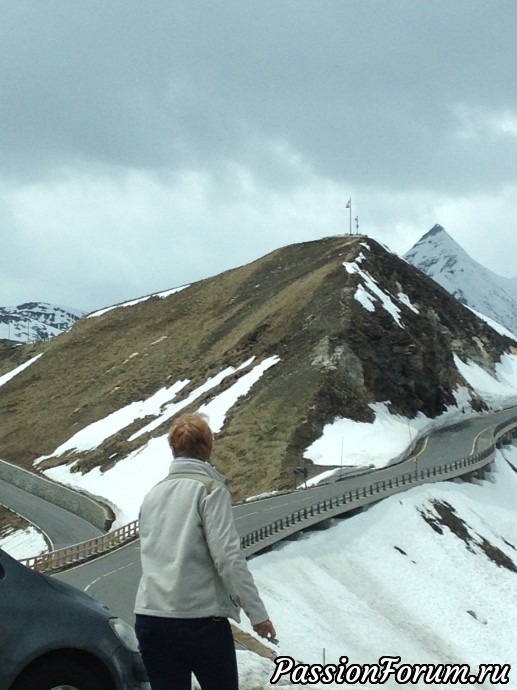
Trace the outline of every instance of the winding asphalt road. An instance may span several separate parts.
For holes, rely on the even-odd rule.
[[[101,531],[83,519],[74,514],[39,497],[29,493],[0,479],[0,503],[10,508],[35,525],[43,532],[52,545],[52,549],[57,549],[94,538],[101,535]]]
[[[130,623],[134,622],[133,603],[140,575],[139,541],[137,540],[113,552],[63,572],[54,576],[86,591],[109,606],[115,613]],[[427,439],[418,454],[400,463],[394,464],[365,475],[345,479],[339,482],[339,491],[344,493],[378,481],[393,479],[403,473],[431,467],[465,457],[473,452],[476,439],[488,428],[516,415],[517,408],[511,408],[481,417],[471,418],[453,426],[436,431]],[[307,489],[235,506],[234,513],[238,533],[243,535],[275,520],[335,495],[337,483]],[[483,449],[488,442],[481,437],[477,450]]]

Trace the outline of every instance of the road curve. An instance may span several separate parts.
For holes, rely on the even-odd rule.
[[[70,569],[55,576],[87,591],[96,598],[105,603],[116,613],[128,622],[133,623],[133,603],[141,572],[138,540],[100,558]],[[395,465],[390,465],[368,475],[369,481],[393,478],[404,472],[414,472],[416,466],[424,468],[465,457],[472,452],[475,440],[487,429],[516,415],[517,407],[470,419],[453,426],[436,431],[427,440],[419,454]],[[330,492],[336,493],[336,484],[329,484],[289,494],[281,494],[265,499],[235,506],[234,512],[238,533],[243,535],[263,524],[269,523],[297,510],[328,498]],[[343,492],[364,486],[365,475],[338,482]]]
[[[0,479],[0,503],[10,508],[42,530],[51,542],[54,550],[92,539],[101,535],[101,531],[80,517],[33,494],[27,492]]]

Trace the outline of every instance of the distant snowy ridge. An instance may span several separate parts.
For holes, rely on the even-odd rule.
[[[0,339],[6,339],[16,342],[24,343],[47,340],[67,330],[78,320],[83,316],[84,312],[73,308],[39,302],[30,302],[12,307],[0,307]]]
[[[500,276],[486,268],[471,258],[440,225],[436,225],[431,229],[402,257],[434,280],[465,305],[487,316],[517,335],[517,278],[509,279]]]

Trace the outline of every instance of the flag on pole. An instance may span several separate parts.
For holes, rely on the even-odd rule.
[[[351,208],[351,197],[347,203],[345,208]]]

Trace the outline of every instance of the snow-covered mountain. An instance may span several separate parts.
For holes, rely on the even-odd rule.
[[[341,439],[349,437],[336,421],[343,417],[370,429],[388,404],[390,414],[412,419],[434,419],[458,403],[458,389],[476,411],[485,404],[455,360],[474,363],[492,372],[514,343],[485,324],[432,279],[372,239],[359,236],[338,236],[284,247],[252,263],[176,290],[89,315],[54,342],[0,350],[0,378],[7,376],[0,398],[0,457],[16,464],[44,472],[72,465],[75,475],[100,467],[103,477],[112,469],[124,474],[123,486],[131,484],[125,458],[132,469],[144,462],[149,480],[153,465],[159,474],[164,470],[152,458],[175,413],[195,409],[205,410],[218,434],[217,457],[222,472],[232,476],[232,490],[236,499],[293,486],[293,467],[307,466],[310,479],[330,464],[341,466]],[[377,460],[355,443],[353,464],[375,464]],[[19,419],[31,415],[31,425],[19,434]],[[139,495],[122,512],[131,520],[129,509],[138,508]],[[328,438],[338,438],[337,450],[326,451]],[[221,395],[228,405],[221,411],[215,401]],[[106,416],[115,423],[106,437]]]
[[[85,313],[76,309],[39,302],[30,302],[13,307],[0,307],[0,338],[23,343],[47,340],[67,330]]]
[[[500,276],[486,268],[471,258],[453,238],[440,225],[436,225],[423,236],[404,256],[406,260],[437,282],[462,303],[499,323],[517,336],[517,278],[510,279]]]
[[[510,341],[485,324],[424,273],[367,237],[333,237],[283,248],[250,264],[177,290],[94,313],[53,343],[0,349],[0,457],[102,498],[114,509],[119,526],[137,517],[143,494],[166,474],[171,457],[165,439],[173,417],[183,411],[206,412],[216,436],[213,464],[231,478],[235,498],[294,486],[293,467],[308,466],[310,480],[336,467],[372,464],[379,468],[405,451],[418,435],[447,423],[461,423],[481,410],[517,403],[517,359]],[[423,486],[389,498],[323,532],[305,533],[297,542],[286,542],[250,562],[281,642],[275,652],[306,663],[376,663],[381,656],[401,657],[403,670],[409,664],[470,664],[474,674],[481,663],[511,665],[509,688],[515,687],[517,591],[517,528],[515,494],[517,490],[517,449],[505,446],[484,482],[446,482]],[[240,650],[240,686],[245,690],[270,687],[274,665]],[[336,688],[336,684],[298,682],[284,674],[277,687]],[[453,685],[421,680],[407,687],[445,689]],[[35,555],[40,547],[29,530],[30,550],[17,556]],[[404,684],[391,677],[383,687],[394,690]],[[501,685],[486,680],[482,687],[495,690]],[[32,419],[20,434],[20,419]],[[12,535],[0,533],[3,547]],[[378,687],[350,682],[348,687]]]
[[[463,482],[446,481],[419,486],[385,499],[351,518],[333,521],[329,529],[304,532],[297,541],[286,541],[250,560],[250,566],[281,640],[273,651],[281,657],[276,664],[247,650],[237,652],[241,690],[256,690],[278,684],[284,690],[309,686],[315,690],[348,687],[375,688],[379,683],[355,683],[360,663],[376,672],[382,657],[392,657],[394,670],[382,687],[395,690],[403,686],[446,690],[455,684],[444,678],[445,672],[485,678],[475,686],[495,690],[502,685],[511,688],[517,661],[517,633],[513,624],[517,612],[516,559],[517,531],[517,448],[514,444],[497,451],[495,461],[483,481]],[[141,500],[148,488],[166,474],[170,458],[164,438],[153,440],[104,473],[95,469],[84,474],[59,466],[44,474],[81,490],[106,498],[109,504],[123,510],[126,520],[136,519]],[[429,420],[391,415],[385,406],[375,405],[375,422],[361,424],[349,419],[339,419],[339,433],[327,438],[323,451],[328,462],[343,454],[346,463],[364,462],[365,453],[380,466],[400,452]],[[508,355],[492,377],[475,364],[461,367],[465,380],[492,406],[515,404],[517,391],[517,355]],[[134,421],[135,414],[149,420],[153,412],[168,399],[164,388],[159,395],[108,415],[80,432],[59,451],[97,443]],[[213,424],[223,419],[235,404],[239,393],[248,403],[266,373],[264,364],[257,370],[248,359],[229,390],[216,390],[217,374],[203,390],[214,396],[202,403]],[[2,527],[0,506],[0,546],[16,557],[25,558],[48,550],[43,536],[30,524]],[[47,351],[0,377],[1,392],[48,356]],[[326,664],[326,669],[347,668],[347,682],[323,682],[319,664]],[[464,418],[463,402],[450,409],[427,430]],[[250,624],[244,616],[239,627],[253,637]],[[315,681],[307,683],[310,663],[315,671]],[[135,597],[126,581],[126,594],[131,603]],[[415,683],[406,682],[413,663]],[[280,363],[268,362],[274,370]],[[260,469],[266,470],[265,456]]]

